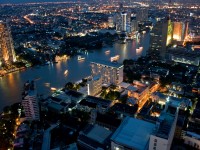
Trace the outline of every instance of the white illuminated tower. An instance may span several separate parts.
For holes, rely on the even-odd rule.
[[[127,18],[126,20],[127,15],[128,14],[124,12],[121,14],[122,20],[122,32],[126,32],[126,27],[127,29],[126,23],[127,25]]]

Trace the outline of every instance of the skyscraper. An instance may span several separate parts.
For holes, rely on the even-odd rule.
[[[188,22],[174,22],[173,25],[173,40],[182,41],[184,40],[188,33]]]
[[[7,24],[1,21],[0,22],[0,66],[1,68],[2,64],[11,64],[11,63],[16,61],[15,53],[14,50],[13,43],[11,35],[11,32]]]
[[[166,54],[166,46],[170,44],[172,40],[173,31],[173,27],[172,23],[169,19],[165,19],[165,20],[158,22],[156,24],[153,28],[153,30],[151,32],[151,38],[150,42],[151,50],[152,51],[156,50],[160,52],[160,57],[164,59]]]
[[[127,13],[124,12],[121,14],[122,18],[122,32],[126,32],[127,24],[127,20],[126,16],[127,18]]]
[[[37,90],[36,92],[34,81],[27,81],[24,85],[24,91],[22,95],[22,104],[25,114],[26,119],[29,120],[40,120],[39,107],[38,103]]]

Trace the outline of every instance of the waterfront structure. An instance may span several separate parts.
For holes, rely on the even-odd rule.
[[[39,109],[37,93],[35,86],[34,81],[27,81],[24,85],[24,90],[22,94],[22,104],[25,114],[26,119],[29,120],[40,120],[40,116]]]
[[[165,59],[166,55],[166,47],[170,44],[172,40],[173,30],[173,25],[172,23],[169,19],[165,19],[165,20],[157,22],[153,28],[150,34],[151,35],[150,46],[151,48],[150,49],[151,51],[155,51],[156,50],[160,52],[160,54],[161,58]]]
[[[1,21],[0,22],[0,68],[2,65],[6,65],[10,64],[9,65],[16,61],[16,60],[13,44],[11,33],[10,29],[7,24]]]
[[[100,93],[102,89],[102,79],[100,75],[96,75],[98,76],[94,76],[91,80],[88,81],[88,95],[94,96]]]
[[[103,61],[96,61],[94,62],[95,61],[91,62],[91,72],[92,76],[99,75],[101,75],[102,79],[102,83],[105,84],[112,84],[116,85],[120,84],[123,80],[123,65],[120,64],[115,62]]]

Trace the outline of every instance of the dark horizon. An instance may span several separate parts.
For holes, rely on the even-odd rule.
[[[0,3],[1,4],[12,4],[27,3],[33,3],[48,2],[63,2],[72,1],[76,1],[74,0],[1,0]]]

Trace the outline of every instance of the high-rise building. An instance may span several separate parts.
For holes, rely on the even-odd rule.
[[[121,12],[122,22],[122,32],[126,32],[127,30],[127,13],[123,12],[122,14]]]
[[[184,40],[188,33],[188,22],[183,23],[185,22],[173,22],[173,40],[182,41]]]
[[[11,63],[16,61],[16,60],[13,44],[12,38],[11,36],[11,32],[7,24],[1,21],[0,22],[0,66],[1,68],[2,64],[13,64]]]
[[[117,85],[121,83],[123,80],[123,65],[117,63],[113,63],[108,61],[109,62],[105,61],[96,61],[94,62],[95,61],[91,62],[91,72],[92,76],[99,75],[101,75],[102,79],[102,83],[105,84],[113,84]]]
[[[29,120],[40,120],[39,108],[38,101],[37,92],[35,86],[34,81],[27,81],[24,85],[24,90],[22,96],[22,104],[25,114],[26,119]]]
[[[160,52],[160,54],[161,58],[165,59],[166,51],[166,47],[170,44],[172,40],[173,30],[173,26],[172,22],[168,19],[165,19],[167,20],[157,22],[153,28],[150,34],[151,34],[150,45],[151,46],[150,50],[152,51],[156,50]]]

